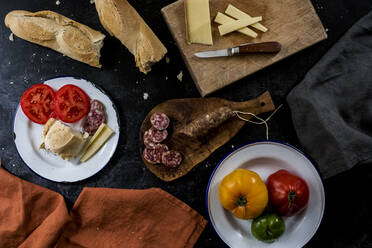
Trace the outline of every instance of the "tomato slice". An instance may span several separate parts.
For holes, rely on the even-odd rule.
[[[25,115],[32,121],[39,124],[45,124],[51,116],[53,112],[53,101],[55,94],[54,90],[50,86],[43,84],[36,84],[31,87],[24,92],[21,98],[21,107]]]
[[[56,92],[54,101],[55,111],[59,119],[63,121],[68,123],[72,123],[77,121],[83,118],[89,112],[90,108],[90,99],[88,95],[80,88],[74,85],[69,84],[62,87]]]

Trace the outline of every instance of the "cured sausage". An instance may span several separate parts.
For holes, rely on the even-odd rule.
[[[95,109],[103,112],[105,111],[104,105],[99,101],[95,99],[94,98],[91,102],[91,109]]]
[[[146,147],[143,152],[143,155],[144,159],[150,163],[154,164],[161,163],[163,154],[168,151],[168,147],[166,145],[162,144],[156,144],[153,149]]]
[[[177,167],[181,164],[182,160],[182,156],[179,152],[174,150],[169,150],[171,151],[165,151],[162,155],[161,162],[167,167],[173,168]]]
[[[154,128],[158,130],[163,130],[168,128],[170,121],[168,117],[163,113],[155,113],[151,116],[150,121],[151,123]]]
[[[91,107],[89,113],[88,113],[84,123],[83,124],[83,130],[91,135],[92,135],[96,132],[100,125],[106,121],[106,116],[104,111],[104,105],[100,102],[97,100],[92,100],[91,103]]]
[[[181,128],[179,132],[188,136],[193,137],[199,137],[204,136],[210,132],[213,129],[217,127],[230,118],[234,115],[234,112],[228,107],[220,107],[218,110],[205,114],[197,118],[191,122],[187,124],[184,128]]]
[[[148,130],[149,134],[148,135],[150,140],[154,143],[159,143],[163,141],[167,138],[168,134],[168,131],[166,130],[157,130],[156,128],[152,127]]]
[[[156,144],[156,143],[153,142],[150,136],[149,131],[147,131],[144,133],[143,142],[144,140],[144,145],[148,148],[149,148],[153,149]]]

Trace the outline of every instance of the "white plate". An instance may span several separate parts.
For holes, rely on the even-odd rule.
[[[325,198],[323,185],[320,176],[311,162],[302,152],[291,146],[283,143],[270,141],[262,141],[249,144],[234,151],[221,161],[212,174],[207,189],[207,207],[210,220],[215,230],[222,240],[229,246],[235,248],[247,247],[252,248],[260,247],[281,248],[298,248],[303,246],[312,238],[320,224],[323,215],[325,204]],[[303,178],[309,186],[310,194],[308,205],[304,211],[297,215],[292,217],[284,218],[286,227],[284,234],[277,240],[273,243],[265,243],[255,239],[251,232],[251,220],[241,220],[233,216],[230,212],[225,210],[220,203],[218,193],[218,187],[223,178],[237,168],[242,168],[256,171],[265,182],[269,175],[280,169],[285,169]]]
[[[39,175],[47,179],[58,182],[73,182],[82,180],[92,176],[101,170],[109,161],[115,152],[119,138],[119,121],[116,109],[110,98],[101,90],[97,88],[94,84],[83,79],[78,79],[70,77],[62,77],[49,80],[44,83],[50,86],[55,90],[67,84],[72,84],[78,86],[86,92],[91,99],[97,99],[103,103],[106,109],[107,125],[116,132],[103,147],[90,159],[84,163],[79,163],[78,159],[68,161],[50,153],[39,149],[43,129],[43,125],[37,124],[30,121],[19,106],[15,115],[14,124],[15,143],[18,151],[23,161],[27,164],[29,168]],[[78,126],[78,123],[71,126]]]

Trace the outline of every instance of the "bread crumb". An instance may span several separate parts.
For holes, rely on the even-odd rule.
[[[170,61],[170,58],[168,57],[166,57],[165,60],[168,65]]]
[[[13,42],[14,40],[14,34],[12,32],[9,36],[9,40]]]
[[[149,94],[145,92],[144,94],[143,92],[143,99],[146,100],[148,99],[149,95]]]
[[[177,74],[177,79],[181,82],[182,82],[183,74],[182,69],[178,75]]]
[[[56,5],[60,5],[62,3],[58,0],[56,1]]]
[[[95,0],[90,0],[90,4],[94,4],[95,2]]]

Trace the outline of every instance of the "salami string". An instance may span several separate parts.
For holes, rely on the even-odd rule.
[[[283,104],[282,104],[279,106],[271,113],[269,117],[264,120],[253,113],[249,112],[235,111],[233,111],[238,118],[244,121],[249,122],[253,124],[260,125],[264,124],[266,128],[266,140],[269,140],[269,127],[267,123],[276,112],[281,108]],[[240,116],[243,115],[250,115],[254,117],[260,121],[253,121],[244,117]]]

